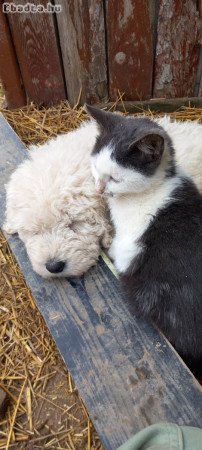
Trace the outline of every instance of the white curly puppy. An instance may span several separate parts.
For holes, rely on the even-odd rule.
[[[101,244],[106,248],[110,247],[111,239],[110,235],[111,229],[107,215],[106,206],[103,198],[95,192],[94,183],[91,173],[89,161],[89,156],[95,141],[97,133],[96,125],[92,122],[87,122],[77,130],[66,134],[60,135],[41,146],[32,146],[28,155],[28,159],[18,166],[6,187],[7,201],[5,231],[12,234],[17,232],[25,245],[34,270],[40,275],[47,278],[55,276],[78,276],[82,274],[95,264],[98,258]]]
[[[7,196],[6,222],[3,228],[9,233],[18,233],[25,245],[34,270],[43,277],[62,276],[78,276],[82,274],[95,264],[98,258],[101,244],[106,248],[110,247],[111,239],[110,235],[111,229],[107,217],[106,206],[102,197],[96,194],[90,167],[90,154],[99,131],[95,122],[90,121],[81,126],[78,130],[59,136],[43,145],[31,148],[28,159],[21,164],[12,175],[6,188]],[[176,150],[176,157],[178,165],[193,178],[198,187],[202,192],[202,126],[196,122],[173,122],[166,116],[157,120],[165,129],[172,139]]]
[[[172,121],[168,115],[154,120],[162,126],[171,138],[176,152],[176,162],[179,167],[192,178],[201,193],[202,193],[202,125],[196,121],[191,122],[189,121],[182,122],[176,121]]]

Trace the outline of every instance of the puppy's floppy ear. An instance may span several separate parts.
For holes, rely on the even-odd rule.
[[[87,104],[85,104],[85,108],[88,113],[97,123],[98,124],[100,129],[103,130],[110,130],[114,128],[114,127],[120,119],[120,116],[116,114],[109,112],[107,112],[98,108],[92,106]]]
[[[151,130],[143,132],[134,142],[132,142],[128,148],[128,153],[139,153],[139,154],[145,162],[160,161],[163,154],[165,142],[165,137],[163,131],[154,129],[151,129]]]

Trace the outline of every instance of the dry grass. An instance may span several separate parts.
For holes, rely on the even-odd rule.
[[[23,142],[27,145],[40,143],[41,144],[45,142],[48,138],[56,136],[60,133],[66,132],[78,127],[83,121],[87,119],[87,115],[83,107],[78,108],[70,108],[68,102],[63,102],[57,106],[49,108],[40,108],[36,105],[32,104],[19,110],[8,110],[0,107],[0,112],[2,112],[10,124],[12,126]],[[202,121],[202,108],[198,108],[184,107],[177,111],[170,114],[170,116],[178,120],[197,120]],[[150,111],[144,111],[140,109],[138,115],[145,114],[150,117],[163,115],[165,113],[153,113]],[[112,109],[112,110],[116,110],[116,102]]]
[[[64,102],[57,106],[49,108],[40,108],[32,104],[19,110],[9,110],[0,108],[0,112],[2,112],[10,124],[25,144],[26,145],[41,143],[42,145],[48,138],[57,136],[58,133],[66,132],[78,127],[87,116],[83,108],[78,109],[80,110],[70,108],[67,102]]]
[[[102,446],[95,432],[72,380],[52,340],[44,321],[37,308],[31,293],[27,287],[23,276],[2,234],[0,234],[0,362],[1,366],[0,385],[8,394],[10,398],[10,405],[5,418],[0,421],[0,449],[35,450],[44,449],[67,450],[101,450]],[[8,111],[2,107],[0,110],[25,144],[27,145],[45,142],[48,138],[77,127],[88,117],[83,108],[70,108],[66,101],[56,107],[48,108],[39,108],[32,104],[20,110]],[[202,120],[202,109],[190,108],[184,108],[171,114],[173,118],[184,120]],[[151,112],[147,110],[146,115],[153,116]],[[146,113],[140,110],[140,114]],[[113,109],[117,109],[115,104]]]

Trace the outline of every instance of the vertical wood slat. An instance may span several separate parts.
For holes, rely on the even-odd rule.
[[[190,97],[194,95],[194,90],[200,51],[200,39],[201,35],[199,17],[199,13],[197,10],[197,0],[160,0],[160,5],[158,25],[158,35],[155,62],[155,76],[153,97]]]
[[[62,7],[62,14],[57,14],[57,19],[66,81],[67,92],[69,101],[73,106],[77,101],[82,89],[80,101],[82,103],[86,101],[90,103],[102,102],[107,100],[108,93],[107,86],[107,72],[106,63],[105,40],[103,3],[99,0],[56,0]]]
[[[201,43],[200,56],[199,60],[199,64],[198,73],[200,70],[201,67],[201,73],[199,87],[197,94],[198,94],[198,97],[202,97],[202,41]],[[202,22],[202,0],[198,0],[199,4],[198,2],[199,14],[200,19]]]
[[[28,99],[38,104],[49,105],[56,103],[66,98],[66,94],[57,42],[56,38],[53,13],[7,13],[8,18],[22,76]],[[46,0],[35,0],[34,5],[41,4],[46,6]],[[21,0],[20,4],[24,5],[28,2],[25,0]]]
[[[201,97],[202,97],[202,74],[201,77],[200,83],[198,96]]]
[[[125,99],[130,100],[138,100],[150,98],[152,90],[153,60],[153,40],[149,0],[117,0],[106,0],[106,18],[107,34],[108,56],[109,78],[109,85],[110,99],[115,100],[118,94],[118,90],[125,93]]]
[[[0,9],[0,77],[3,87],[5,91],[6,99],[6,103],[9,108],[18,108],[26,105],[26,96],[23,88],[20,71],[18,65],[15,52],[13,46],[9,28],[6,18],[6,15]]]

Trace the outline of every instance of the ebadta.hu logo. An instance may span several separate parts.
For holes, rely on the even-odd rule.
[[[54,5],[49,2],[45,5],[39,4],[27,3],[23,5],[19,3],[20,4],[17,4],[13,2],[9,3],[3,3],[2,6],[2,11],[5,13],[56,13],[60,13],[62,10],[62,6],[59,4],[54,4]]]

